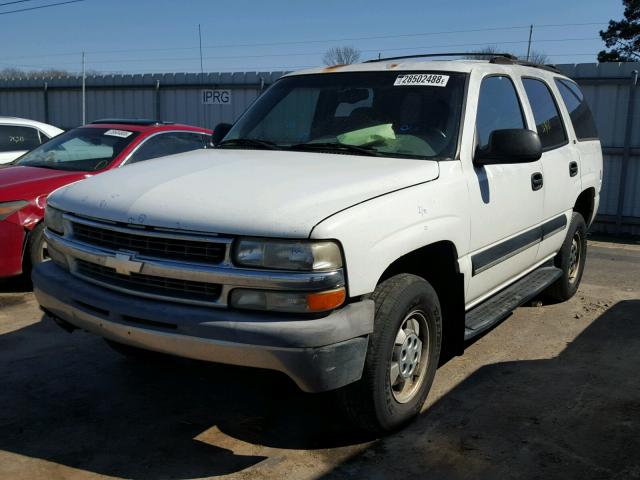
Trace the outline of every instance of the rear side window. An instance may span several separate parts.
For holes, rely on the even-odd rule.
[[[532,109],[536,125],[537,132],[540,137],[543,150],[547,150],[567,144],[567,137],[557,105],[548,86],[543,81],[535,79],[523,79],[523,84]]]
[[[20,151],[31,150],[41,144],[39,133],[36,129],[29,127],[5,125],[0,125],[0,151],[4,152],[15,151]]]
[[[596,126],[591,112],[580,89],[575,83],[557,78],[555,81],[570,116],[576,135],[579,140],[594,139],[598,138]]]
[[[207,139],[205,135],[191,132],[172,132],[157,135],[145,141],[142,145],[133,155],[128,163],[133,163],[170,155],[182,153],[198,149],[206,148]]]
[[[503,76],[493,76],[483,79],[480,89],[478,109],[476,121],[476,131],[478,139],[478,145],[481,149],[487,146],[490,134],[495,130],[508,129],[521,129],[525,128],[521,106],[513,83],[509,77]]]

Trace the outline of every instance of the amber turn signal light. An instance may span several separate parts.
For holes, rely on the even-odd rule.
[[[308,311],[313,312],[320,312],[330,310],[338,307],[343,304],[346,298],[346,293],[345,288],[340,288],[335,290],[316,293],[311,293],[307,294],[307,303]]]

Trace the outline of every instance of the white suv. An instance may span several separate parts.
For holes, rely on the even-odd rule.
[[[33,274],[36,295],[45,312],[66,329],[81,328],[101,335],[118,351],[137,355],[148,350],[198,359],[282,371],[307,392],[335,390],[349,415],[364,429],[382,433],[398,427],[420,412],[442,354],[462,354],[467,340],[490,328],[527,300],[542,293],[557,300],[568,300],[578,289],[585,262],[587,229],[597,210],[602,177],[602,152],[591,114],[577,85],[553,68],[525,65],[505,55],[486,61],[425,61],[394,59],[304,71],[285,76],[264,93],[232,127],[221,125],[215,130],[217,149],[183,153],[180,160],[160,159],[94,177],[57,191],[49,199],[46,236],[52,262],[40,265]]]
[[[0,117],[0,165],[8,163],[18,158],[25,153],[40,145],[53,137],[63,133],[63,130],[47,124],[27,119],[11,117]]]

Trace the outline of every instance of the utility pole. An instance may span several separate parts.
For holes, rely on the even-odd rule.
[[[200,59],[201,75],[201,82],[203,79],[204,72],[203,67],[203,62],[202,43],[201,24],[198,24],[199,42]]]
[[[200,57],[200,80],[201,88],[204,88],[204,73],[203,64],[202,41],[201,24],[198,24],[199,47]],[[208,110],[205,104],[200,107],[202,114],[201,118],[202,120],[202,126],[207,126],[209,122],[208,114]],[[204,90],[201,90],[201,96]]]
[[[532,35],[533,30],[533,26],[531,23],[529,31],[529,36],[528,43],[526,60],[529,61],[531,49]]]
[[[85,57],[85,53],[83,50],[82,55],[82,125],[86,125],[86,80]]]

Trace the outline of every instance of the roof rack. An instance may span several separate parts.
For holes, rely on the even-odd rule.
[[[428,57],[437,57],[460,56],[491,57],[501,57],[512,60],[517,60],[517,57],[511,54],[505,53],[492,53],[468,52],[457,52],[453,53],[438,53],[418,54],[402,56],[390,57],[368,60],[363,63],[372,63],[384,61]]]
[[[163,125],[173,124],[173,122],[169,122],[151,119],[136,119],[114,118],[104,118],[106,119],[101,119],[90,122],[92,124],[126,124],[142,126]]]
[[[457,52],[453,53],[440,53],[418,54],[402,56],[390,57],[368,60],[363,63],[371,63],[394,60],[417,58],[442,57],[457,56],[489,58],[489,63],[500,64],[513,64],[531,67],[538,68],[556,73],[561,73],[559,69],[553,65],[536,64],[528,61],[518,59],[518,57],[508,53],[494,53],[472,52]]]

